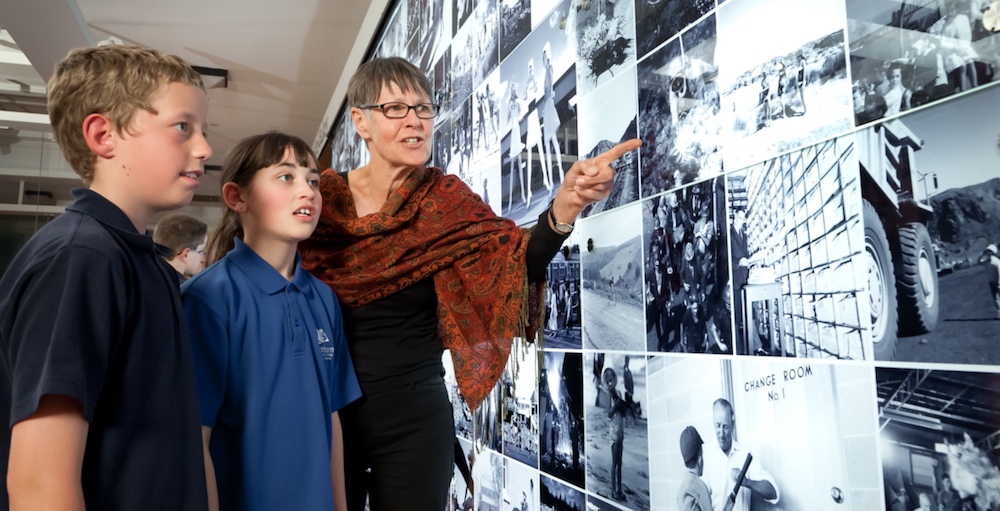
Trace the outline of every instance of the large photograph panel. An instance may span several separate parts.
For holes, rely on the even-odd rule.
[[[1000,36],[984,26],[984,13],[992,2],[980,0],[923,0],[911,1],[889,0],[848,0],[846,4],[854,96],[855,120],[859,125],[898,113],[954,94],[981,86],[995,80],[997,67],[1000,63]]]
[[[733,353],[728,246],[726,224],[726,203],[723,178],[719,177],[643,201],[644,249],[644,278],[647,351],[699,353]]]
[[[858,132],[860,169],[865,182],[865,208],[876,220],[867,224],[866,238],[876,239],[884,262],[876,282],[887,281],[877,302],[886,302],[884,318],[880,318],[881,343],[876,344],[876,358],[911,361],[984,364],[1000,364],[1000,348],[995,341],[1000,333],[1000,293],[994,283],[1000,278],[1000,259],[996,254],[1000,238],[1000,152],[997,148],[997,122],[983,112],[993,111],[1000,100],[1000,88],[993,86]]]
[[[851,92],[847,74],[843,2],[836,0],[733,0],[718,12],[718,43],[717,58],[725,139],[724,154],[726,168],[735,169],[759,162],[776,154],[841,133],[852,126]]]
[[[935,509],[958,510],[990,510],[1000,508],[1000,470],[996,455],[996,433],[1000,428],[1000,374],[906,368],[876,368],[881,455],[886,509],[924,509],[928,503]]]
[[[593,370],[594,386],[586,385],[584,395],[586,421],[587,485],[588,491],[632,510],[648,510],[650,506],[649,497],[648,438],[647,419],[643,409],[646,393],[646,359],[642,356],[600,352],[594,353],[587,352],[584,357],[584,364]]]
[[[576,159],[575,154],[577,116],[575,106],[577,93],[575,67],[576,54],[569,40],[572,34],[559,20],[565,18],[570,8],[570,0],[564,0],[553,9],[549,16],[552,21],[540,24],[500,66],[502,98],[500,111],[504,133],[501,143],[504,204],[503,215],[521,225],[533,224],[541,212],[547,208],[565,173]]]
[[[637,54],[640,59],[650,51],[675,35],[715,8],[715,2],[711,0],[635,0]]]
[[[709,16],[682,36],[661,47],[638,64],[639,96],[639,133],[645,144],[640,148],[642,175],[642,196],[647,197],[695,181],[714,177],[723,171],[720,133],[721,129],[718,78],[719,69],[716,65],[716,31],[715,16]]]
[[[641,238],[642,221],[640,204],[634,203],[607,213],[578,221],[578,228],[583,229],[584,246],[581,253],[581,262],[583,286],[583,336],[584,348],[630,351],[642,351],[644,347],[645,322],[644,322],[642,245]]]
[[[610,149],[615,145],[623,141],[636,138],[636,77],[634,68],[627,70],[620,75],[589,94],[579,97],[578,106],[579,148],[582,154],[581,159],[590,159]],[[615,170],[613,187],[608,197],[584,208],[580,215],[583,217],[613,209],[637,200],[639,196],[638,160],[636,151],[630,151],[611,164]]]
[[[870,324],[877,321],[882,305],[873,298],[869,305],[869,287],[876,293],[880,288],[872,283],[870,259],[863,232],[865,219],[862,214],[860,177],[855,167],[858,159],[852,134],[797,151],[727,175],[730,205],[730,240],[733,295],[735,353],[749,355],[853,359],[872,359]]]
[[[627,0],[612,2],[603,0],[580,2],[575,10],[576,45],[579,53],[579,64],[576,69],[578,85],[581,94],[589,93],[602,83],[626,69],[633,66],[636,58],[635,13],[633,2]]]
[[[731,496],[739,509],[849,510],[862,511],[882,509],[876,451],[877,441],[875,408],[870,394],[874,381],[871,367],[817,362],[807,363],[761,359],[731,359],[666,355],[652,357],[649,362],[651,499],[654,509],[680,509],[681,502],[708,494],[713,509],[722,509]],[[743,484],[737,487],[733,476],[743,473]]]

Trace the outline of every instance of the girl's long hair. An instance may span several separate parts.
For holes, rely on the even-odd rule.
[[[221,185],[234,182],[241,190],[248,190],[254,175],[260,170],[281,162],[287,150],[291,150],[299,165],[307,167],[317,161],[310,147],[300,138],[277,131],[271,131],[266,133],[245,138],[238,143],[227,156],[222,167]],[[227,206],[218,225],[213,231],[207,243],[206,267],[221,259],[235,246],[235,238],[244,239],[243,227],[239,215]]]

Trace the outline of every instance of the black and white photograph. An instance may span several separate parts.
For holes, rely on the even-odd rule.
[[[580,488],[585,486],[584,427],[584,395],[583,358],[580,352],[544,351],[544,362],[539,380],[540,450],[540,470]]]
[[[451,26],[452,16],[446,15],[445,10],[451,6],[450,0],[407,0],[411,31],[411,61],[426,73],[433,69],[434,64],[440,59],[450,43],[452,33]]]
[[[587,511],[622,511],[628,509],[620,505],[611,503],[603,497],[595,494],[588,494],[587,499]]]
[[[869,366],[771,359],[661,355],[649,359],[649,433],[651,503],[654,509],[690,509],[689,505],[712,501],[701,509],[722,509],[728,500],[736,501],[733,509],[754,510],[778,509],[842,511],[866,511],[882,509],[877,452],[878,438],[876,409],[871,394],[875,374]]]
[[[576,159],[576,134],[577,130],[575,56],[569,38],[571,34],[557,23],[545,22],[527,36],[500,66],[501,86],[504,97],[501,114],[504,133],[501,141],[504,205],[504,215],[519,225],[533,224],[554,196],[564,174]],[[564,0],[550,14],[550,19],[559,19],[569,10],[570,1]]]
[[[847,77],[846,48],[844,38],[844,5],[842,0],[737,0],[718,10],[718,46],[716,56],[719,70],[724,160],[727,169],[738,169],[788,151],[844,132],[854,125],[850,82]]]
[[[846,5],[850,50],[855,119],[858,125],[898,114],[909,109],[992,82],[1000,65],[1000,35],[984,27],[984,13],[993,2],[989,0],[923,0],[912,2],[897,0],[847,0]]]
[[[583,335],[583,345],[585,349],[594,349],[628,351],[643,351],[645,347],[645,335],[642,248],[641,234],[642,226],[642,212],[639,202],[605,213],[577,221],[577,228],[582,230],[583,242],[581,248]]]
[[[331,167],[338,172],[344,172],[355,169],[367,164],[369,157],[367,146],[358,134],[354,128],[349,109],[345,109],[338,121],[339,128],[335,130],[331,145]]]
[[[473,480],[475,481],[475,504],[474,509],[478,511],[501,511],[504,497],[504,459],[502,455],[487,449],[476,450],[475,461],[472,467]]]
[[[502,62],[509,54],[527,35],[531,30],[531,8],[532,0],[499,0],[499,58]]]
[[[473,413],[473,441],[478,446],[500,453],[502,452],[503,436],[503,430],[502,417],[505,398],[504,395],[503,382],[498,381],[488,396]]]
[[[471,180],[467,182],[470,188],[482,198],[498,216],[501,215],[501,201],[502,197],[501,174],[499,163],[500,154],[495,152],[482,157],[484,158],[474,161],[472,165],[474,171],[467,177]]]
[[[982,511],[1000,509],[1000,470],[996,455],[996,433],[1000,428],[1000,375],[993,373],[950,371],[900,367],[880,368],[875,371],[879,417],[880,447],[885,506],[888,511],[907,510],[963,510]]]
[[[591,384],[584,385],[584,404],[585,422],[587,490],[632,510],[650,510],[649,450],[647,442],[646,381],[646,359],[643,355],[606,352],[585,352],[583,363],[593,371]]]
[[[868,287],[880,287],[873,280],[871,252],[866,245],[866,219],[862,212],[861,176],[856,168],[860,151],[855,148],[855,136],[851,134],[802,149],[726,175],[729,203],[729,236],[733,285],[734,337],[735,353],[741,355],[774,356],[868,360],[873,358],[871,323],[885,304],[874,296],[869,303]]]
[[[531,29],[534,30],[545,21],[552,23],[553,21],[566,20],[570,15],[570,11],[562,11],[559,17],[555,19],[549,17],[558,4],[562,3],[565,0],[531,0]]]
[[[498,152],[500,147],[500,122],[501,114],[500,109],[502,105],[499,75],[499,69],[493,71],[474,91],[471,99],[472,103],[473,155],[473,160],[480,160]]]
[[[661,195],[643,201],[644,249],[645,335],[647,351],[726,354],[733,353],[731,290],[729,282],[729,260],[727,239],[725,185],[722,176]]]
[[[625,71],[589,94],[578,96],[578,117],[579,147],[582,159],[589,159],[610,149],[619,143],[637,137],[636,116],[637,112],[636,97],[636,79],[635,68]],[[608,197],[585,207],[580,215],[584,217],[610,210],[639,200],[638,152],[630,151],[611,164],[615,170],[613,187]]]
[[[865,212],[878,214],[872,223],[866,216],[866,238],[878,239],[882,264],[876,282],[886,282],[877,298],[886,302],[884,319],[879,322],[882,342],[876,344],[876,358],[908,361],[974,364],[1000,364],[1000,294],[996,283],[1000,278],[1000,156],[995,119],[983,112],[992,112],[1000,102],[1000,87],[990,86],[858,132],[858,141],[868,149],[859,152],[862,176],[873,186],[864,187]]]
[[[472,101],[467,99],[463,102],[455,105],[452,112],[451,129],[451,154],[446,173],[459,176],[464,182],[469,183],[471,179],[470,176],[473,170],[472,165],[472,145],[473,141],[472,118]]]
[[[537,470],[524,465],[512,459],[504,457],[504,464],[505,468],[504,472],[505,482],[503,489],[503,504],[501,510],[506,511],[539,511],[539,474]]]
[[[642,196],[647,197],[695,181],[707,179],[719,175],[723,170],[720,133],[721,127],[719,90],[717,78],[719,73],[716,63],[716,29],[715,16],[711,15],[692,27],[679,38],[674,39],[651,54],[637,65],[638,79],[639,136],[645,143],[640,149],[642,173]]]
[[[433,135],[433,143],[432,164],[446,172],[448,171],[452,153],[452,143],[451,136],[452,122],[450,117],[445,117],[443,121],[435,127]],[[438,116],[443,116],[451,112],[444,112]]]
[[[579,62],[576,68],[578,89],[580,94],[587,94],[622,71],[635,65],[636,55],[635,10],[632,0],[614,1],[588,1],[580,2],[575,11],[576,46],[579,54]]]
[[[543,474],[540,475],[540,511],[585,511],[586,507],[586,495],[580,490]]]
[[[499,23],[498,0],[479,0],[476,5],[471,18],[473,28],[469,41],[473,48],[473,88],[477,87],[481,82],[497,68],[499,61]]]
[[[457,34],[470,18],[477,3],[473,0],[451,0],[453,7],[452,14],[453,12],[452,24],[453,30],[453,34]]]
[[[502,423],[503,437],[502,451],[505,456],[537,469],[539,452],[539,403],[537,382],[538,370],[538,359],[536,345],[532,343],[515,342],[512,349],[506,366],[500,377],[500,384],[503,402],[501,419]]]
[[[439,105],[440,113],[435,119],[435,126],[440,125],[441,121],[450,115],[452,107],[452,97],[453,93],[451,87],[452,80],[451,69],[451,50],[450,46],[444,50],[442,55],[437,61],[434,67],[433,78],[434,95],[433,102]]]
[[[450,46],[451,60],[450,70],[451,74],[451,100],[453,107],[466,101],[473,91],[474,85],[474,75],[478,74],[478,64],[476,60],[478,56],[476,44],[482,27],[478,27],[473,24],[467,24],[459,29]],[[463,0],[457,0],[457,4],[461,4]]]
[[[408,26],[408,11],[406,2],[397,2],[395,11],[386,25],[381,40],[376,51],[376,57],[389,57],[394,56],[409,59],[409,50],[410,34]]]
[[[545,313],[543,320],[544,345],[546,349],[554,348],[563,349],[582,349],[580,244],[581,234],[580,230],[575,230],[567,239],[548,265],[546,281],[548,285],[546,293]]]
[[[715,8],[715,0],[635,0],[637,55],[641,59],[648,53],[698,20]]]
[[[457,441],[461,451],[461,456],[456,448],[453,478],[449,488],[449,497],[444,511],[473,511],[474,503],[473,489],[476,485],[473,481],[471,468],[475,459],[475,455],[472,443],[465,439],[459,437]]]
[[[452,406],[457,437],[470,441],[474,440],[475,434],[473,430],[473,415],[460,392],[454,372],[454,366],[452,356],[450,350],[444,350],[442,358],[442,363],[445,372],[443,376]]]

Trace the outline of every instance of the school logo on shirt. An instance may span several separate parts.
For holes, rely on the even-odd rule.
[[[317,331],[317,342],[324,360],[332,360],[334,355],[334,347],[330,345],[330,339],[322,328],[318,328]]]

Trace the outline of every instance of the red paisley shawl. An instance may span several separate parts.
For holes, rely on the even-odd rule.
[[[531,230],[519,228],[511,221],[498,216],[463,181],[436,168],[414,169],[378,212],[358,219],[347,181],[330,169],[322,173],[321,186],[324,201],[321,219],[313,237],[299,245],[303,267],[331,286],[346,307],[360,306],[392,294],[432,275],[438,300],[439,336],[452,354],[459,389],[473,412],[493,388],[507,361],[514,337],[533,339],[537,331],[543,282],[529,287],[526,275],[526,249]]]

